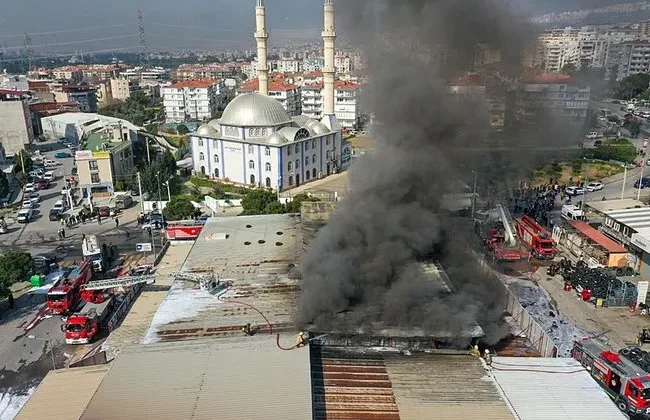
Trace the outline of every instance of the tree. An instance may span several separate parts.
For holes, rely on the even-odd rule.
[[[636,97],[648,89],[650,82],[650,74],[642,73],[631,75],[621,80],[614,89],[614,91],[616,98],[621,99],[628,100]]]
[[[145,128],[145,130],[149,133],[153,135],[158,135],[158,126],[155,124],[148,124]]]
[[[190,131],[187,126],[183,124],[179,124],[176,128],[177,132],[181,135],[185,135],[189,133]]]
[[[8,195],[9,191],[10,192],[8,179],[6,175],[3,171],[0,171],[0,197],[4,197]]]
[[[639,135],[640,131],[640,128],[641,124],[639,120],[635,118],[629,122],[628,127],[627,127],[632,137],[635,138]]]
[[[311,197],[304,193],[302,194],[298,194],[294,197],[292,201],[287,203],[286,208],[287,213],[299,213],[301,209],[302,201],[311,201],[316,202],[321,200],[315,197]]]
[[[16,251],[8,251],[0,256],[0,297],[5,297],[9,298],[10,305],[13,306],[13,296],[10,287],[15,283],[27,280],[29,276],[33,273],[35,266],[32,258],[30,254]]]
[[[164,195],[162,191],[165,188],[162,184],[172,178],[176,172],[176,161],[173,155],[168,150],[162,155],[157,157],[152,161],[150,165],[145,166],[141,173],[141,179],[143,190],[150,193],[154,197],[158,197],[158,191],[159,184],[161,191],[161,200],[163,199]]]
[[[272,203],[277,202],[277,197],[275,192],[268,190],[252,190],[242,198],[242,204],[243,210],[242,215],[252,215],[267,214],[267,211],[276,211],[278,206],[270,206]]]
[[[26,173],[30,172],[33,167],[33,162],[31,158],[25,150],[21,150],[16,154],[14,158],[14,162],[17,167],[19,171]],[[25,168],[22,167],[24,162]]]
[[[194,206],[190,200],[186,198],[182,197],[175,197],[167,204],[163,211],[164,216],[169,220],[181,220],[189,218],[193,215],[195,210]]]

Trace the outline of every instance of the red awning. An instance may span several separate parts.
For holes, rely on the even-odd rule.
[[[569,222],[572,227],[588,238],[596,243],[610,253],[627,253],[627,249],[613,240],[609,238],[599,231],[590,226],[587,222],[572,220]]]

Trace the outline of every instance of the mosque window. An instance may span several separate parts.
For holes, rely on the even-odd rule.
[[[316,162],[316,154],[313,154],[312,157],[312,164],[315,164]]]
[[[271,169],[271,165],[270,163],[266,163],[265,166],[265,170],[268,172],[270,172],[272,168]]]
[[[295,163],[296,170],[298,170],[300,167],[300,160],[296,160]]]
[[[297,155],[300,151],[300,147],[299,146],[301,145],[297,144],[295,146],[295,152]]]
[[[308,166],[310,161],[309,157],[307,157],[309,156],[305,157],[305,166]]]
[[[219,163],[219,156],[215,154],[214,157],[214,163]]]
[[[326,136],[325,141],[326,146],[329,146],[330,143],[329,136]]]
[[[312,148],[315,149],[316,147],[316,140],[314,139],[312,139]]]
[[[248,145],[248,153],[250,154],[254,154],[254,146],[252,145]]]
[[[267,128],[263,128],[262,131],[262,136],[267,136]]]
[[[215,150],[218,146],[218,142],[217,140],[213,140],[213,148],[215,148]]]
[[[204,139],[199,138],[198,141],[199,147],[202,147],[204,145],[203,140]]]
[[[249,163],[249,169],[255,169],[255,164],[253,160],[250,160]]]
[[[292,147],[290,146],[288,147],[287,148],[287,156],[291,156],[292,152]]]
[[[305,142],[304,145],[304,147],[305,151],[309,150],[309,142]]]
[[[270,156],[271,155],[271,151],[270,147],[266,147],[265,150],[265,154],[266,156]]]
[[[252,129],[249,129],[248,134],[250,137],[254,136],[254,129],[250,128]]]
[[[326,160],[329,161],[330,159],[330,151],[328,151],[330,150],[326,151]]]
[[[256,128],[255,131],[255,137],[260,137],[261,133],[261,130],[258,128]]]
[[[293,176],[289,176],[289,178],[288,182],[291,187],[293,184]]]
[[[290,161],[289,161],[287,166],[288,170],[289,171],[293,171],[293,163]]]
[[[203,161],[205,158],[204,154],[202,151],[199,155],[199,160]]]

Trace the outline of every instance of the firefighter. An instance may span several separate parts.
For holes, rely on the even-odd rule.
[[[251,325],[252,324],[248,323],[246,325],[242,327],[242,330],[246,336],[251,336]]]
[[[307,342],[304,336],[304,334],[301,330],[297,336],[296,341],[296,347],[298,348],[303,347],[305,346]]]
[[[481,355],[478,345],[473,345],[475,346],[471,347],[468,353],[469,355],[477,357],[480,357]]]
[[[488,349],[485,349],[484,356],[485,357],[483,357],[487,366],[491,366],[492,362],[492,357]]]

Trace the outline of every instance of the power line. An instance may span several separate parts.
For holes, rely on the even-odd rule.
[[[72,29],[41,32],[35,32],[37,33],[32,32],[31,35],[45,35],[65,33],[79,32],[92,30],[113,28],[120,27],[131,26],[131,24],[117,24],[113,25],[97,26],[85,28]],[[23,37],[25,34],[11,34],[9,35],[0,35],[0,39],[1,38]]]
[[[121,35],[109,37],[97,38],[92,39],[63,42],[52,43],[36,45],[31,45],[32,48],[48,47],[52,46],[67,45],[73,45],[83,43],[96,42],[110,40],[129,38],[139,36],[136,34],[132,34],[128,35]],[[24,47],[7,47],[7,50],[19,50],[27,47],[27,45]],[[27,34],[24,35],[27,36]],[[31,43],[31,37],[30,40]]]
[[[131,45],[133,46],[104,49],[100,50],[84,51],[88,54],[93,54],[110,52],[117,51],[130,50],[128,49],[136,50],[140,45]],[[46,60],[58,58],[65,58],[70,57],[70,52],[65,54],[58,54],[43,56],[34,56],[32,60]],[[2,60],[2,62],[16,62],[25,61],[25,56],[20,58],[6,59]]]
[[[31,36],[27,33],[25,33],[24,36],[24,46],[26,50],[28,57],[28,68],[31,72],[32,68],[32,64],[34,53],[34,49],[33,49]]]

